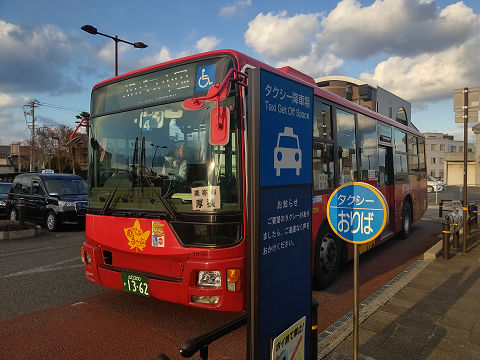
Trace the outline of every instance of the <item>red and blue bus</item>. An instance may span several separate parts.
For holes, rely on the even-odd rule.
[[[245,308],[247,236],[246,165],[248,72],[254,68],[261,68],[314,88],[313,148],[312,249],[312,276],[322,289],[333,283],[342,264],[353,257],[353,247],[340,240],[330,228],[326,219],[326,207],[330,194],[340,185],[354,181],[364,181],[377,187],[387,199],[390,217],[385,230],[378,238],[362,246],[361,252],[398,234],[408,237],[412,224],[423,216],[427,205],[424,137],[415,128],[406,126],[318,87],[313,78],[289,67],[277,69],[234,50],[219,50],[174,60],[115,77],[95,85],[92,91],[89,142],[88,202],[86,220],[86,236],[82,248],[85,274],[90,281],[107,287],[195,307],[227,311],[241,311]]]

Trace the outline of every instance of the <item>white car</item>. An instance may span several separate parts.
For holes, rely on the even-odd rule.
[[[298,136],[293,133],[293,128],[285,127],[283,132],[279,133],[277,140],[277,145],[274,150],[274,167],[276,170],[276,176],[280,176],[280,169],[296,169],[296,176],[300,175],[300,170],[302,166],[302,153],[299,145],[299,141]]]
[[[431,176],[428,176],[427,185],[427,192],[439,192],[444,190],[445,186],[443,182],[438,180],[437,180]]]

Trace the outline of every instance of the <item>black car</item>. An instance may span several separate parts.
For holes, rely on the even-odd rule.
[[[2,218],[6,217],[6,204],[7,196],[10,190],[12,183],[10,183],[0,182],[0,218]]]
[[[25,218],[28,221],[44,223],[49,231],[55,231],[60,223],[67,222],[84,222],[85,218],[87,201],[87,194],[88,188],[86,182],[79,176],[71,174],[51,174],[26,173],[16,176],[7,198],[6,210],[11,220],[18,220],[18,204],[20,199],[24,200]]]

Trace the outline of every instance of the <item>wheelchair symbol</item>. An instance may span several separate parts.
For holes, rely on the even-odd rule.
[[[199,77],[198,82],[198,86],[203,89],[204,88],[213,84],[213,82],[211,82],[209,77],[208,74],[205,74],[205,68],[203,68],[202,71],[202,75]]]

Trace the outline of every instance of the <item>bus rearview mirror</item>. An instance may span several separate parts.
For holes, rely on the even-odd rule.
[[[229,141],[229,133],[230,115],[230,111],[228,108],[220,107],[211,110],[210,115],[210,145],[226,145]]]

